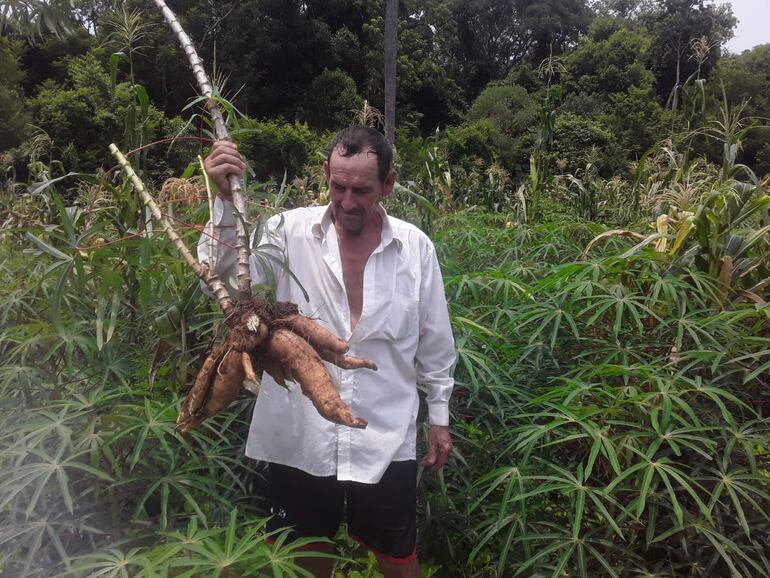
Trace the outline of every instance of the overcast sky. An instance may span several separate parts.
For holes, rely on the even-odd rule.
[[[732,5],[733,13],[739,21],[735,30],[735,36],[726,45],[729,50],[734,53],[739,53],[760,44],[770,43],[770,0],[716,0],[717,4],[728,3]]]

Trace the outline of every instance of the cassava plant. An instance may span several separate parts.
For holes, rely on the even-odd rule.
[[[229,177],[236,215],[239,290],[237,303],[233,304],[223,283],[209,266],[198,263],[173,229],[117,147],[111,144],[111,150],[158,222],[198,277],[207,285],[225,314],[229,331],[224,341],[216,347],[205,361],[181,409],[178,422],[183,431],[189,431],[205,419],[226,408],[237,396],[244,381],[257,382],[255,368],[266,371],[280,384],[285,385],[286,380],[297,380],[322,417],[352,427],[366,427],[366,421],[355,417],[341,399],[337,387],[321,360],[325,360],[344,368],[377,368],[371,361],[345,355],[348,345],[299,313],[295,304],[273,303],[261,297],[252,297],[250,280],[246,206],[240,177],[233,175]],[[222,112],[214,96],[212,86],[191,41],[172,12],[162,0],[155,1],[176,34],[187,55],[202,94],[206,99],[217,139],[230,140]]]
[[[631,251],[634,242],[613,235],[591,249],[589,259],[580,260],[580,250],[600,231],[577,222],[509,228],[456,214],[438,241],[448,269],[446,279],[458,349],[455,410],[456,438],[463,465],[428,483],[423,531],[427,554],[446,562],[450,576],[671,576],[770,576],[767,535],[770,505],[767,453],[770,444],[765,389],[770,348],[767,303],[735,303],[725,312],[710,307],[719,282],[697,269],[671,269],[673,258],[649,247]],[[555,245],[557,258],[545,263],[540,259],[543,245]]]

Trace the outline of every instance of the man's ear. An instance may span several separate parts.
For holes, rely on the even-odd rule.
[[[397,175],[395,170],[391,169],[388,174],[383,184],[384,185],[383,198],[391,195],[393,191]]]

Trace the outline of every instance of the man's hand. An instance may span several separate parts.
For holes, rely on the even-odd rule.
[[[439,470],[444,466],[453,447],[448,426],[441,426],[433,425],[429,428],[427,443],[427,454],[422,460],[422,465],[430,471],[434,472]]]
[[[219,140],[215,142],[211,152],[204,161],[204,167],[208,176],[214,183],[219,190],[219,196],[226,200],[231,200],[230,186],[227,178],[229,174],[241,175],[244,171],[246,167],[238,150],[236,145],[232,142]]]

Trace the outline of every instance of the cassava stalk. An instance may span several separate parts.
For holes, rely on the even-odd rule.
[[[114,143],[109,146],[110,151],[131,180],[135,188],[152,214],[153,218],[160,224],[185,261],[194,271],[197,276],[206,283],[209,289],[215,297],[223,311],[227,314],[232,310],[233,306],[226,288],[220,278],[211,270],[207,267],[200,265],[176,232],[168,220],[164,218],[157,204],[147,191],[143,183],[133,170],[130,164]]]
[[[179,23],[175,15],[163,0],[153,0],[162,12],[167,22],[176,34],[187,56],[202,95],[208,98],[207,108],[214,124],[215,137],[220,140],[231,140],[224,119],[221,108],[213,98],[213,87],[203,67],[202,61],[197,53],[191,40]],[[249,242],[245,224],[247,220],[247,212],[241,177],[231,174],[228,177],[236,213],[236,222],[238,261],[239,299],[251,297],[251,284],[249,268]]]

